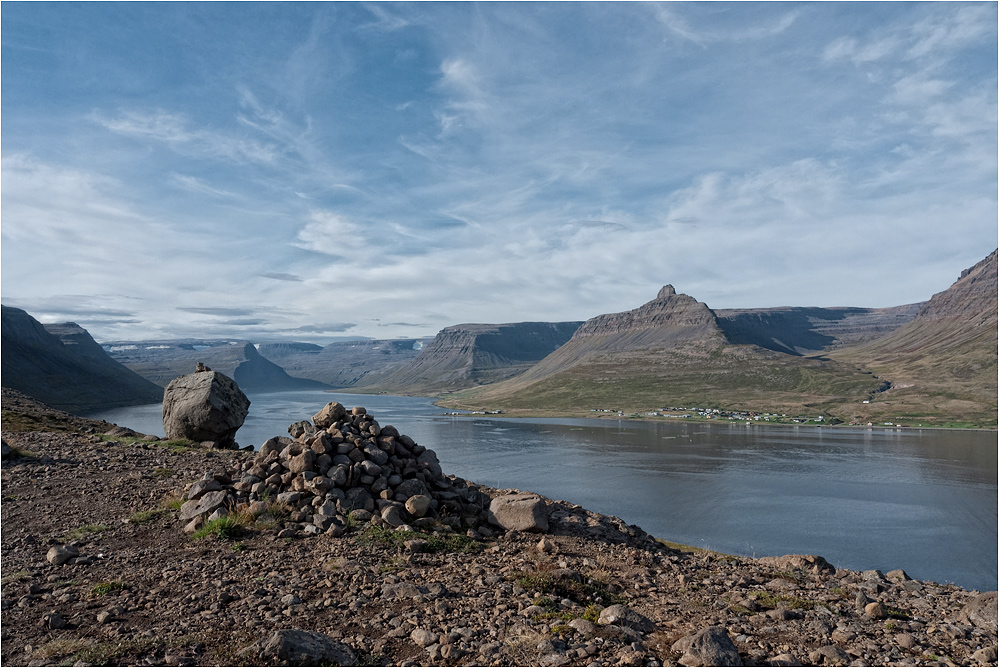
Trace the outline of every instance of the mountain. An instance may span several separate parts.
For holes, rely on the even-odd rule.
[[[2,305],[2,386],[17,390],[54,408],[74,413],[100,410],[122,406],[160,402],[163,396],[163,388],[137,375],[108,356],[85,329],[74,323],[44,326],[23,310]]]
[[[519,376],[494,385],[453,394],[443,403],[454,407],[478,409],[484,408],[581,414],[594,409],[619,409],[631,412],[642,412],[670,406],[724,407],[740,410],[819,414],[845,401],[859,401],[877,388],[880,381],[846,363],[774,350],[762,345],[732,341],[725,332],[732,329],[705,304],[664,285],[654,300],[630,311],[598,316],[585,322],[564,345]],[[799,325],[797,337],[818,335]],[[766,332],[757,326],[758,337]]]
[[[924,303],[887,308],[861,308],[841,307],[837,308],[789,307],[762,309],[728,309],[715,311],[720,327],[729,341],[738,344],[751,344],[772,350],[797,355],[806,355],[829,349],[866,342],[885,336],[913,319]]]
[[[994,425],[997,402],[997,285],[997,251],[962,273],[955,283],[926,302],[910,322],[884,337],[865,344],[834,351],[830,357],[865,366],[891,382],[893,388],[878,395],[866,411],[872,417],[887,414],[902,415],[911,420],[919,419],[965,421],[984,424],[974,416],[983,414],[992,416],[990,424]]]
[[[245,341],[202,341],[185,340],[179,341],[118,342],[105,344],[111,356],[143,377],[165,386],[176,377],[194,372],[197,362],[202,362],[211,368],[233,378],[244,391],[262,392],[307,389],[328,389],[328,385],[317,381],[289,376],[281,367],[260,355],[253,343]]]
[[[524,322],[505,324],[463,324],[445,328],[409,362],[385,377],[364,385],[384,391],[432,394],[498,382],[523,372],[567,342],[581,323],[577,322]]]
[[[315,380],[336,388],[350,388],[360,384],[371,385],[413,359],[431,339],[399,339],[395,340],[359,340],[332,343],[324,347],[306,343],[266,343],[258,345],[258,352],[266,358],[279,365],[291,376]]]
[[[583,413],[593,408],[643,412],[666,406],[723,407],[734,410],[813,415],[821,413],[863,424],[870,422],[996,426],[997,385],[996,252],[963,273],[955,285],[924,303],[883,309],[813,308],[743,309],[717,312],[666,285],[654,300],[631,311],[599,316],[584,323],[567,343],[521,375],[491,386],[453,393],[444,405],[473,409],[492,408],[535,413]]]

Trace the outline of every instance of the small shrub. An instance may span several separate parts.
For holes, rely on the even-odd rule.
[[[168,468],[155,468],[154,471],[154,475],[158,477],[165,478],[171,477],[175,475],[175,470]]]
[[[96,584],[91,588],[90,593],[91,597],[101,597],[127,588],[127,584],[120,580],[116,580],[112,581],[104,581]]]
[[[784,594],[779,594],[763,591],[753,592],[752,597],[762,605],[771,608],[775,608],[782,604],[789,609],[801,609],[810,610],[817,606],[817,601]]]
[[[211,536],[221,540],[231,540],[237,538],[243,534],[244,527],[238,518],[231,516],[224,516],[207,522],[191,536],[196,540]]]

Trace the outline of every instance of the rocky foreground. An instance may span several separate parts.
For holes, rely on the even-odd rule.
[[[599,515],[563,501],[546,501],[547,532],[508,530],[488,520],[492,500],[511,494],[457,478],[409,470],[408,460],[398,459],[400,478],[422,481],[429,502],[402,503],[401,482],[373,494],[382,475],[364,479],[370,496],[338,493],[338,457],[352,458],[347,421],[336,428],[345,438],[328,455],[304,456],[304,443],[326,441],[300,424],[298,440],[273,443],[266,454],[200,449],[61,414],[4,393],[4,452],[2,472],[2,638],[0,661],[5,665],[632,665],[996,665],[997,595],[909,579],[903,572],[847,572],[811,555],[751,559],[671,547],[616,518]],[[330,458],[325,474],[288,476],[291,460]],[[224,513],[200,501],[220,492],[246,501]],[[346,467],[347,480],[377,472],[356,453]],[[428,457],[413,443],[414,460]]]

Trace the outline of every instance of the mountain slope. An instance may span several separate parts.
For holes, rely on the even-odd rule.
[[[546,323],[542,321],[504,324],[464,324],[445,328],[412,360],[387,376],[367,385],[375,389],[409,393],[430,394],[498,382],[523,372],[567,342],[579,326],[579,322]]]
[[[233,378],[244,391],[264,392],[303,389],[328,389],[328,385],[312,380],[291,377],[279,366],[261,356],[253,344],[245,341],[233,342],[215,342],[160,341],[156,342],[118,342],[108,345],[111,356],[142,376],[165,386],[176,377],[192,373],[195,369],[197,362],[202,362],[211,368]]]
[[[15,389],[57,409],[77,413],[123,406],[157,402],[162,400],[163,388],[141,377],[109,357],[84,329],[73,323],[48,326],[52,332],[23,310],[2,306],[2,386]]]
[[[879,395],[867,409],[872,417],[889,414],[939,421],[968,419],[978,424],[996,424],[997,391],[997,251],[963,272],[957,281],[945,291],[936,294],[921,308],[912,321],[885,337],[866,344],[835,351],[831,357],[867,367],[892,382],[892,389]],[[991,420],[981,421],[976,415],[991,416]]]

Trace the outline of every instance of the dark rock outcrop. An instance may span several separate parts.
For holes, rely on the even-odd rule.
[[[23,310],[2,306],[2,369],[3,385],[21,392],[57,409],[78,413],[124,406],[158,402],[163,394],[161,388],[131,371],[107,355],[83,328],[74,323],[44,326]]]
[[[728,309],[715,311],[719,325],[729,341],[736,344],[749,344],[794,355],[806,355],[834,347],[858,344],[885,336],[912,320],[924,303],[888,308],[827,308],[785,307],[765,309]]]
[[[436,393],[499,382],[523,372],[567,342],[580,325],[580,322],[525,322],[506,324],[463,324],[445,328],[412,360],[388,376],[367,385],[394,391]]]
[[[200,442],[213,441],[218,448],[236,448],[235,435],[248,413],[250,402],[234,380],[217,371],[202,371],[177,378],[168,385],[164,392],[162,413],[164,429],[168,438],[182,438]]]

